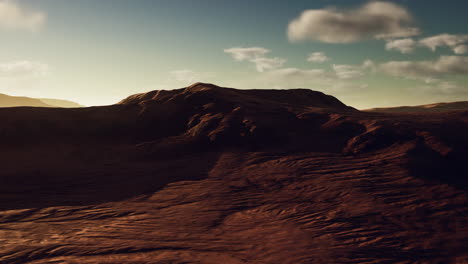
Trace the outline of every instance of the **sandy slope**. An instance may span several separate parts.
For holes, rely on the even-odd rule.
[[[306,90],[267,91],[226,89],[206,84],[196,84],[186,89],[135,95],[114,106],[77,109],[50,109],[20,108],[0,110],[0,124],[2,170],[0,174],[0,263],[463,263],[467,261],[467,169],[465,165],[468,152],[468,111],[420,115],[365,113],[346,106],[332,97]]]

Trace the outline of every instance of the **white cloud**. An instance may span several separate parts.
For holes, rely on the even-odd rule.
[[[17,62],[12,62],[0,64],[0,77],[21,77],[19,78],[26,77],[39,77],[47,75],[49,71],[49,66],[46,64],[37,62],[27,61],[15,61]]]
[[[332,70],[318,69],[309,69],[287,68],[278,69],[268,72],[267,76],[275,80],[296,83],[303,83],[305,84],[311,82],[320,83],[329,87],[331,87],[345,80],[354,80],[364,76],[376,67],[371,60],[366,60],[360,65],[332,65]]]
[[[227,53],[231,54],[234,59],[238,61],[247,61],[256,65],[257,72],[266,72],[258,77],[263,83],[291,86],[316,85],[330,89],[338,90],[345,86],[342,82],[358,79],[364,76],[371,71],[374,71],[376,67],[373,61],[369,60],[364,61],[361,65],[352,65],[336,64],[331,66],[331,69],[301,69],[292,67],[286,68],[281,68],[287,60],[279,58],[270,58],[263,56],[271,51],[261,47],[253,47],[249,48],[232,48],[223,50]],[[324,62],[330,59],[322,52],[309,53],[308,61],[319,62]],[[363,88],[362,84],[357,86],[354,82],[351,86]],[[183,70],[184,76],[188,73]]]
[[[335,65],[335,63],[332,67],[334,71],[337,78],[340,79],[344,80],[355,79],[359,78],[363,76],[370,71],[374,71],[375,69],[375,65],[373,61],[371,60],[366,60],[360,65]]]
[[[432,61],[392,61],[379,65],[379,70],[392,76],[403,77],[413,79],[425,80],[426,82],[430,82],[437,77],[441,76],[463,74],[468,74],[468,57],[462,56],[441,56],[438,60]]]
[[[324,54],[326,53],[320,52],[315,52],[308,55],[307,61],[311,62],[315,62],[322,63],[330,60],[331,59]]]
[[[266,54],[270,52],[271,51],[262,47],[252,47],[244,48],[240,47],[236,47],[234,48],[224,49],[224,52],[230,54],[235,60],[240,61],[248,61],[252,60],[256,58],[262,57]]]
[[[366,60],[365,60],[361,66],[364,69],[369,69],[373,71],[375,70],[375,64],[372,60],[368,59]]]
[[[468,52],[468,45],[465,44],[468,43],[468,35],[461,35],[444,34],[423,38],[417,41],[410,38],[391,40],[387,40],[386,46],[386,50],[397,50],[404,54],[412,53],[416,47],[426,47],[430,49],[434,52],[440,47],[447,47],[451,49],[456,54],[464,54]]]
[[[458,45],[460,46],[456,46],[453,50],[455,54],[464,54],[468,52],[468,45]]]
[[[390,2],[378,1],[372,1],[356,9],[346,10],[339,10],[335,8],[317,9],[304,11],[299,17],[290,22],[288,29],[288,34],[289,40],[293,42],[309,40],[330,43],[348,43],[370,38],[397,38],[414,36],[420,34],[420,30],[412,25],[413,18],[409,11],[401,6]]]
[[[407,54],[413,52],[417,44],[417,42],[410,38],[404,38],[406,39],[389,40],[387,41],[386,46],[385,45],[386,50],[397,50],[404,54]]]
[[[0,0],[0,28],[6,30],[23,30],[36,31],[40,29],[45,23],[47,17],[45,13],[37,11],[27,10],[18,5],[15,1],[9,0]]]
[[[270,70],[278,68],[282,66],[286,61],[285,59],[277,58],[276,57],[274,58],[258,57],[251,60],[251,62],[255,63],[257,71],[262,72],[263,72],[266,70]]]
[[[468,42],[468,35],[459,35],[445,34],[441,34],[435,36],[424,38],[419,41],[420,45],[424,46],[434,51],[439,47],[448,47],[452,49],[456,54],[462,54],[467,52],[467,46],[463,44]]]
[[[248,61],[255,64],[257,71],[262,72],[279,68],[287,61],[281,58],[276,57],[272,58],[265,57],[265,55],[271,51],[267,49],[262,47],[249,47],[247,48],[234,48],[224,49],[224,52],[229,54],[237,61]]]

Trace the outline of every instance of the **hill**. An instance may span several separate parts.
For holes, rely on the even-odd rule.
[[[41,98],[39,99],[41,101],[49,105],[51,105],[55,107],[68,108],[73,108],[84,107],[84,106],[75,102],[67,100],[59,99]]]
[[[30,98],[29,97],[11,96],[3,94],[0,94],[0,107],[12,107],[23,106],[44,107],[52,107],[52,106],[38,99]]]
[[[169,91],[155,91],[128,97],[116,105],[73,109],[20,107],[0,109],[1,182],[0,189],[0,263],[254,263],[463,263],[467,258],[467,203],[468,111],[442,113],[396,114],[362,112],[345,105],[334,97],[306,89],[276,90],[240,90],[199,83],[188,87]]]
[[[400,113],[421,113],[440,112],[468,110],[468,101],[461,101],[459,102],[441,103],[413,106],[390,107],[388,108],[376,108],[365,110],[363,111],[373,112],[377,112]]]
[[[84,107],[81,105],[67,100],[53,99],[42,99],[26,97],[18,96],[11,96],[4,94],[0,94],[0,107],[56,107],[69,108],[80,107]]]

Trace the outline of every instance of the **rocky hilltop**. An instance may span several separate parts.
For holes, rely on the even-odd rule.
[[[306,89],[276,90],[241,90],[219,87],[212,84],[198,83],[185,88],[133,95],[112,106],[69,109],[34,108],[0,108],[0,138],[2,166],[0,192],[0,263],[303,263],[462,263],[467,260],[467,204],[468,111],[411,114],[362,112],[344,104],[334,97]]]

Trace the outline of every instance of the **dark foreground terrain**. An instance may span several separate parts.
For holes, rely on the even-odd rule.
[[[0,108],[0,160],[0,263],[178,263],[234,264],[243,263],[468,263],[467,196],[468,170],[468,111],[429,113],[393,113],[361,112],[345,105],[333,97],[309,90],[235,90],[207,84],[195,84],[187,88],[169,91],[157,91],[132,96],[113,106],[70,109],[48,108]]]

